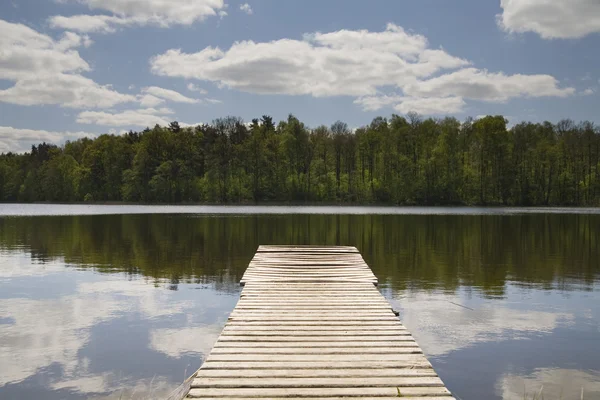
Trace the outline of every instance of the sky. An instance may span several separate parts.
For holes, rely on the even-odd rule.
[[[142,129],[177,120],[182,126],[209,122],[231,114],[247,121],[267,114],[279,121],[291,113],[311,127],[343,121],[353,128],[368,124],[374,117],[413,112],[432,117],[453,116],[460,119],[502,114],[513,124],[523,121],[589,120],[600,124],[600,0],[285,0],[1,0],[0,5],[0,152],[23,151],[42,141],[60,144],[80,137]]]

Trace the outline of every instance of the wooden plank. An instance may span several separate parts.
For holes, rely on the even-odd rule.
[[[309,362],[303,361],[239,361],[232,362],[228,361],[218,361],[206,360],[201,369],[265,369],[270,370],[293,369],[302,369],[311,370],[320,369],[324,370],[331,369],[357,369],[362,370],[366,369],[399,368],[421,368],[432,366],[423,354],[401,354],[395,361],[383,360],[364,360],[359,363],[355,361],[313,361]]]
[[[289,253],[312,254],[317,255],[322,254],[358,254],[358,251],[349,249],[347,250],[325,249],[315,249],[313,250],[297,248],[291,248],[287,249],[263,249],[258,251],[263,254],[270,253]]]
[[[313,341],[305,341],[291,340],[252,340],[247,337],[242,340],[227,340],[220,338],[214,346],[216,348],[221,347],[234,348],[232,347],[247,348],[302,348],[310,347],[317,348],[334,348],[338,347],[347,349],[364,348],[371,348],[380,347],[387,348],[411,346],[416,345],[414,339],[394,340],[371,341],[357,340],[352,342],[344,341],[333,341],[329,340]]]
[[[243,299],[237,305],[240,309],[249,308],[257,308],[277,310],[310,309],[332,310],[335,314],[335,310],[352,309],[369,309],[378,310],[376,309],[392,310],[390,304],[380,300],[371,300],[351,302],[350,303],[342,301],[330,301],[328,302],[316,300],[308,301],[297,301],[293,302],[284,300],[275,305],[273,300],[259,299]]]
[[[197,375],[198,378],[207,377],[216,378],[220,377],[227,378],[258,378],[262,377],[277,378],[355,378],[378,377],[407,377],[424,376],[433,377],[437,376],[432,368],[392,368],[370,369],[338,369],[333,368],[329,369],[284,369],[276,370],[254,369],[201,369]]]
[[[369,309],[378,310],[376,309],[392,310],[391,306],[387,303],[383,301],[364,301],[348,303],[349,302],[328,302],[326,303],[314,301],[295,302],[285,301],[280,304],[274,305],[274,301],[256,300],[247,299],[238,303],[237,308],[242,309],[254,309],[252,308],[279,310],[308,309],[336,310],[353,309]]]
[[[280,268],[267,268],[262,267],[258,268],[253,268],[245,272],[245,276],[252,275],[269,276],[273,277],[282,276],[288,277],[292,275],[313,276],[319,278],[326,276],[338,276],[342,275],[345,276],[374,277],[373,274],[368,271],[361,268],[341,268],[337,270],[318,271],[317,269],[312,270],[304,268],[296,270],[292,270]]]
[[[222,332],[264,331],[268,331],[274,334],[281,334],[287,331],[292,332],[296,332],[296,335],[319,335],[323,332],[330,332],[337,335],[341,332],[353,334],[369,332],[379,335],[383,332],[387,332],[391,334],[398,334],[399,331],[406,331],[405,327],[401,325],[385,326],[375,325],[367,326],[363,324],[335,326],[336,325],[315,325],[311,326],[301,325],[282,325],[275,327],[272,325],[251,325],[227,323]]]
[[[359,321],[366,320],[395,322],[400,323],[399,319],[394,314],[391,310],[385,310],[381,312],[374,311],[370,313],[358,310],[351,312],[343,313],[330,310],[320,311],[313,311],[303,312],[299,310],[284,312],[269,312],[249,310],[245,310],[230,314],[229,320],[242,320],[267,321],[265,322],[278,321],[287,324],[288,322],[315,321]]]
[[[358,249],[353,246],[331,246],[297,245],[260,245],[257,250],[257,253],[265,252],[278,251],[287,253],[291,251],[306,252],[321,252],[328,251],[338,253],[352,252],[359,253]]]
[[[450,395],[436,395],[434,396],[408,396],[403,395],[401,396],[403,400],[456,400]],[[359,398],[363,400],[398,400],[398,395],[392,397],[384,396],[371,397],[369,396],[360,396]],[[347,400],[350,398],[348,396],[340,397],[312,397],[311,395],[310,400]],[[261,399],[268,400],[288,400],[291,398],[303,398],[298,396],[290,397],[274,397],[260,397]],[[207,400],[222,400],[224,397],[209,397],[201,396],[202,399]],[[237,396],[233,399],[238,400],[256,400],[256,397],[237,397]]]
[[[331,314],[335,314],[346,311],[349,312],[356,312],[360,311],[371,314],[374,313],[392,313],[392,308],[388,305],[383,304],[381,305],[364,304],[360,305],[348,304],[324,304],[320,305],[316,303],[310,304],[292,304],[270,305],[267,303],[258,303],[245,302],[237,304],[235,312],[252,313],[252,312],[257,313],[263,312],[288,313],[294,310],[301,312],[305,312],[312,311]]]
[[[381,327],[390,327],[401,326],[401,324],[393,314],[390,316],[293,316],[289,317],[269,316],[255,316],[250,315],[242,316],[229,316],[228,323],[233,326],[245,325],[249,327],[260,326],[283,327],[294,326],[317,327],[321,326],[329,328],[330,327],[356,327],[364,329],[368,327],[378,326]]]
[[[290,361],[303,362],[307,362],[311,361],[316,362],[329,361],[333,362],[350,361],[356,362],[371,361],[397,361],[401,359],[404,354],[422,354],[421,349],[402,349],[390,354],[369,354],[365,353],[357,354],[297,354],[286,356]],[[228,361],[232,362],[253,361],[266,361],[273,362],[281,360],[282,356],[277,354],[214,354],[212,351],[206,359],[210,361]]]
[[[364,315],[392,316],[398,320],[393,311],[389,306],[380,306],[364,305],[364,307],[348,305],[327,305],[323,306],[315,305],[287,305],[276,307],[258,304],[247,304],[236,307],[235,313],[230,314],[231,316],[250,315],[284,315],[291,316],[322,315],[337,316]]]
[[[442,381],[437,377],[425,376],[427,377],[414,377],[365,377],[360,379],[343,377],[330,378],[316,377],[284,377],[270,378],[260,377],[256,378],[252,377],[246,378],[220,378],[204,377],[195,379],[192,383],[192,388],[304,388],[359,388],[388,387],[392,385],[399,387],[443,387]]]
[[[377,397],[386,396],[397,398],[398,394],[397,386],[389,386],[391,387],[363,388],[194,388],[190,390],[189,398],[203,398],[216,397],[227,398],[250,397],[268,398],[279,397],[294,397],[298,398],[307,397],[325,397],[329,396],[352,397],[373,396]],[[406,396],[433,396],[450,395],[449,391],[442,387],[412,388],[410,387],[400,388],[403,397]]]
[[[298,283],[280,282],[275,285],[268,282],[252,282],[248,287],[261,290],[274,290],[293,289],[297,290],[308,289],[324,289],[347,290],[352,291],[361,289],[365,291],[373,291],[374,288],[368,282],[357,282],[350,285],[346,283],[328,282],[318,281],[318,283],[313,281],[309,282],[296,282]]]
[[[416,350],[422,352],[415,342],[400,342],[401,346],[394,346],[393,351],[388,348],[370,346],[366,347],[311,347],[307,346],[301,347],[276,347],[252,346],[252,343],[247,343],[248,347],[229,347],[215,346],[211,352],[210,355],[223,354],[272,354],[303,355],[313,354],[324,355],[371,354],[383,355],[396,354],[411,354]]]
[[[218,340],[215,346],[225,342],[254,342],[258,342],[267,346],[270,344],[276,344],[288,342],[298,343],[317,342],[327,342],[332,346],[344,344],[350,346],[355,343],[368,343],[374,347],[378,342],[393,343],[400,341],[411,341],[415,339],[408,333],[405,332],[401,334],[394,334],[387,336],[370,336],[366,335],[362,336],[357,335],[307,336],[287,336],[275,335],[271,336],[265,335],[221,335]]]
[[[340,337],[340,335],[348,336],[371,337],[392,337],[411,336],[410,332],[406,329],[402,330],[371,330],[367,331],[351,330],[308,330],[304,331],[284,330],[273,331],[273,330],[228,329],[221,332],[225,336],[266,336],[276,338],[280,338],[295,337],[303,340],[308,337],[316,337],[325,336]]]
[[[347,302],[350,302],[354,300],[368,299],[379,300],[384,299],[381,295],[365,291],[355,290],[345,294],[342,290],[325,290],[321,291],[315,290],[311,291],[307,290],[300,290],[296,291],[286,290],[279,290],[263,291],[251,289],[241,294],[243,297],[258,296],[265,298],[281,298],[285,295],[285,299],[295,300],[293,299],[303,299],[307,300],[317,298],[342,299]]]
[[[333,329],[319,330],[318,328],[305,330],[289,329],[279,329],[275,331],[272,329],[256,329],[250,328],[246,329],[242,327],[230,327],[226,325],[223,330],[222,334],[228,336],[264,336],[287,337],[335,336],[345,335],[354,336],[362,336],[366,337],[373,336],[379,337],[384,336],[391,336],[393,337],[405,335],[411,335],[404,327],[394,329],[372,329],[368,330],[348,329]]]
[[[301,277],[293,277],[287,278],[284,277],[280,278],[248,278],[255,281],[274,282],[278,281],[295,282],[306,282],[314,280],[316,278],[312,277],[303,278]],[[368,281],[374,284],[378,283],[377,279],[365,278],[339,277],[341,278],[333,277],[323,277],[319,279],[327,281],[328,280],[335,282],[361,282]],[[246,279],[241,279],[240,283],[244,284],[248,281]]]

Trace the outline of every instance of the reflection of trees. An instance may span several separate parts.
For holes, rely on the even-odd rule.
[[[490,295],[502,294],[507,280],[557,287],[570,284],[573,277],[589,287],[599,275],[600,216],[586,215],[535,214],[522,216],[364,215],[256,215],[234,216],[138,215],[35,217],[0,218],[0,249],[24,249],[41,262],[61,257],[74,267],[93,268],[102,272],[117,271],[148,276],[160,282],[167,280],[175,290],[180,282],[213,283],[225,290],[236,286],[259,243],[288,244],[355,244],[381,281],[399,289],[408,287],[456,289],[460,285],[479,287]]]

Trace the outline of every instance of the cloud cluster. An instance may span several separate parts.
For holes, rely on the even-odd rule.
[[[573,88],[560,88],[557,79],[548,75],[508,75],[475,68],[470,61],[452,55],[442,49],[431,49],[425,36],[405,31],[401,26],[390,24],[381,33],[364,30],[343,30],[327,33],[306,34],[302,40],[282,39],[269,42],[242,41],[234,43],[228,50],[212,47],[208,47],[196,53],[185,53],[178,49],[172,49],[152,58],[150,62],[152,72],[158,75],[214,82],[219,86],[257,94],[309,95],[314,97],[351,96],[366,110],[376,110],[385,106],[390,106],[401,112],[414,111],[425,114],[457,113],[463,110],[466,104],[464,98],[501,103],[515,97],[568,96],[574,93]],[[389,88],[402,94],[389,94]]]
[[[197,92],[201,94],[207,94],[208,92],[204,89],[192,83],[188,83],[187,88],[188,90],[193,92]]]
[[[411,112],[417,112],[421,114],[430,115],[449,113],[458,113],[462,111],[466,104],[462,98],[454,96],[448,97],[429,97],[425,98],[413,97],[409,97],[398,95],[377,95],[373,96],[367,96],[356,99],[353,103],[361,106],[364,111],[375,111],[385,107],[393,106],[394,110],[404,114]]]
[[[153,86],[142,89],[142,92],[148,95],[164,100],[168,100],[173,102],[182,103],[194,104],[199,102],[199,100],[185,96],[176,91]]]
[[[12,151],[15,152],[30,151],[32,143],[60,143],[66,140],[74,140],[85,137],[93,137],[97,135],[85,132],[58,132],[42,130],[26,129],[20,129],[7,126],[0,126],[0,153]]]
[[[72,30],[80,32],[93,32],[108,33],[113,32],[120,27],[152,25],[162,27],[168,27],[174,25],[190,25],[211,16],[223,16],[225,5],[223,0],[87,0],[64,0],[64,2],[76,2],[86,5],[92,10],[98,10],[109,14],[61,16],[59,15],[51,17],[49,21],[51,27]]]
[[[84,111],[78,114],[76,121],[82,124],[90,124],[103,126],[122,127],[127,127],[128,129],[133,126],[145,128],[155,126],[153,125],[167,126],[175,119],[173,110],[164,107],[158,108],[131,109],[122,111]],[[179,121],[180,127],[192,127],[202,125],[202,122],[188,123]]]
[[[108,85],[100,85],[80,74],[91,70],[89,64],[81,58],[76,48],[91,45],[89,37],[69,32],[65,33],[61,40],[57,41],[24,25],[0,20],[0,49],[0,76],[14,82],[14,86],[0,91],[0,101],[14,104],[27,105],[57,104],[65,107],[80,108],[110,107],[117,104],[136,100],[135,97],[117,92]]]
[[[502,13],[497,16],[499,26],[506,31],[512,33],[535,32],[545,39],[562,38],[580,38],[590,34],[600,32],[600,2],[596,0],[571,0],[567,1],[547,0],[501,0]]]
[[[245,4],[240,5],[240,10],[245,13],[249,15],[251,15],[253,14],[253,10],[249,4],[247,3],[243,3]]]
[[[141,127],[151,127],[157,124],[162,126],[166,126],[172,121],[168,119],[168,116],[174,114],[173,110],[166,108],[157,109],[153,108],[145,108],[147,109],[127,110],[121,112],[87,111],[81,112],[77,117],[77,122],[84,124],[92,124],[105,126],[124,127],[138,126]]]

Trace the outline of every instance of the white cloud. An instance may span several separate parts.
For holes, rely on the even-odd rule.
[[[145,94],[147,95],[140,96],[139,99],[141,106],[146,107],[154,107],[161,104],[165,102],[165,100],[149,94]]]
[[[162,27],[168,27],[174,25],[190,25],[211,16],[217,16],[225,7],[224,0],[147,0],[143,1],[137,0],[70,0],[87,5],[92,10],[98,10],[112,14],[110,15],[92,15],[54,16],[49,19],[51,27],[56,28],[75,30],[81,32],[96,32],[107,33],[114,32],[118,27],[127,26],[136,26],[152,25]]]
[[[92,46],[90,45],[94,43],[88,35],[84,35],[82,36],[72,32],[65,32],[62,39],[58,42],[56,48],[59,50],[65,51],[74,48],[82,46],[87,47]]]
[[[414,96],[424,97],[433,96],[458,96],[470,99],[497,102],[502,102],[515,97],[537,97],[550,96],[563,97],[573,95],[576,91],[572,88],[559,89],[557,80],[549,75],[524,75],[520,74],[508,75],[501,73],[491,73],[486,70],[480,70],[473,68],[468,68],[430,79],[405,85],[405,93]]]
[[[600,2],[596,0],[570,0],[566,1],[554,0],[501,0],[502,13],[497,16],[499,26],[506,31],[512,33],[535,32],[545,39],[561,38],[563,39],[584,37],[589,34],[600,32]]]
[[[89,124],[118,127],[129,129],[132,127],[152,127],[157,124],[161,126],[167,126],[176,119],[173,117],[174,111],[168,108],[148,108],[144,109],[128,110],[118,112],[85,111],[78,114],[76,122],[84,124]],[[203,123],[193,123],[179,122],[180,127],[194,127]]]
[[[67,31],[58,42],[24,25],[11,23],[0,20],[0,50],[0,76],[14,82],[14,86],[0,91],[0,101],[22,105],[35,105],[54,104],[74,108],[110,107],[116,104],[135,100],[135,96],[130,96],[119,93],[106,85],[100,85],[80,74],[91,69],[87,62],[82,59],[74,48],[91,45],[90,38]]]
[[[128,131],[127,130],[123,130],[117,131],[116,129],[112,128],[108,130],[108,134],[115,135],[123,135],[128,133]]]
[[[228,50],[208,47],[196,53],[184,53],[179,49],[172,49],[151,59],[151,71],[158,75],[185,78],[213,82],[220,86],[258,94],[310,95],[315,97],[348,96],[357,97],[355,102],[370,111],[387,105],[401,111],[412,109],[425,113],[453,113],[461,111],[465,105],[464,98],[500,102],[516,97],[558,96],[563,97],[573,94],[573,88],[560,89],[554,77],[547,75],[508,75],[473,68],[468,60],[453,56],[442,49],[430,49],[426,38],[418,34],[406,32],[403,28],[389,23],[385,30],[380,32],[342,30],[328,33],[305,34],[303,40],[284,39],[259,43],[248,41],[235,42]],[[381,93],[391,88],[400,91],[401,95],[388,96]],[[450,73],[443,71],[458,70]]]
[[[0,75],[4,79],[15,80],[42,75],[61,73],[76,73],[90,70],[90,67],[73,48],[79,46],[84,39],[80,36],[70,32],[66,33],[61,41],[56,42],[51,37],[39,33],[24,25],[11,23],[0,19],[0,49]]]
[[[207,98],[203,99],[203,102],[211,104],[220,104],[224,103],[220,100],[211,98]]]
[[[103,15],[75,15],[67,17],[58,15],[49,18],[49,24],[51,28],[72,30],[80,32],[90,33],[94,32],[105,33],[111,33],[115,31],[117,26],[127,25],[129,20],[116,17]]]
[[[199,102],[199,100],[187,97],[183,95],[176,91],[162,88],[154,86],[142,89],[142,92],[161,99],[168,100],[173,102],[194,104]]]
[[[595,92],[595,90],[591,88],[589,88],[585,89],[582,93],[582,95],[586,96],[591,95],[593,95]]]
[[[415,112],[421,114],[428,115],[453,114],[461,112],[466,104],[461,97],[428,97],[426,98],[404,98],[399,103],[394,106],[395,110],[401,113],[406,114],[410,112]]]
[[[398,95],[378,95],[362,97],[357,99],[353,102],[359,105],[366,111],[375,111],[387,106],[392,106],[397,111],[405,114],[411,112],[427,115],[433,115],[453,113],[457,113],[461,112],[465,105],[464,100],[460,97],[425,97],[421,98],[411,97],[405,97]]]
[[[187,88],[190,91],[197,92],[201,94],[207,94],[208,92],[204,89],[192,83],[188,83]]]
[[[200,126],[206,124],[203,122],[189,123],[183,122],[179,122],[180,127],[184,128]]]
[[[240,9],[241,11],[247,13],[245,14],[252,15],[253,13],[253,11],[251,7],[248,3],[243,3],[245,4],[240,5]]]
[[[43,142],[55,144],[60,144],[67,140],[73,140],[85,137],[92,137],[97,136],[93,133],[81,132],[60,132],[41,130],[27,129],[23,129],[6,126],[0,126],[0,153],[9,151],[18,152],[22,152],[31,150],[31,145],[38,144]]]
[[[80,75],[68,74],[57,74],[53,75],[42,75],[18,80],[14,86],[4,90],[0,90],[0,101],[27,106],[36,105],[54,104],[72,108],[108,108],[120,103],[135,101],[135,96],[122,94],[112,89],[111,85],[100,85],[90,79]]]
[[[157,124],[163,126],[168,125],[172,120],[167,119],[166,116],[173,114],[172,110],[164,108],[160,109],[148,108],[149,109],[129,110],[114,113],[108,112],[86,111],[80,113],[77,118],[77,123],[88,124],[92,124],[105,126],[126,127],[136,126],[141,127],[151,127]]]

